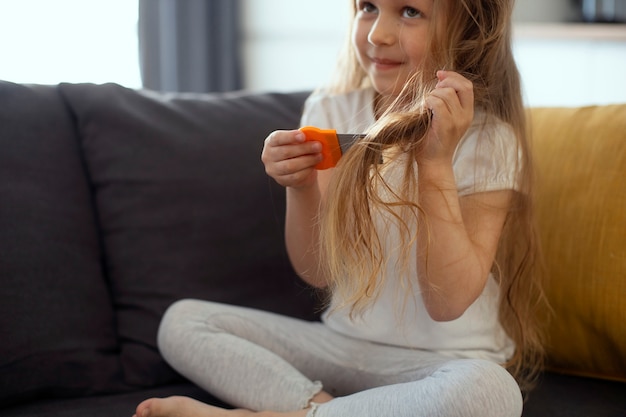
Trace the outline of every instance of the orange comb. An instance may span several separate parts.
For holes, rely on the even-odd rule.
[[[322,145],[322,150],[323,160],[317,164],[315,168],[319,170],[323,170],[335,167],[343,154],[356,139],[365,136],[360,134],[337,134],[336,130],[332,129],[321,129],[311,126],[307,126],[298,129],[304,133],[307,141],[319,141]]]

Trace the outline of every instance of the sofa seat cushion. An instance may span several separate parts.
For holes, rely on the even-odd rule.
[[[604,380],[595,378],[579,377],[548,372],[542,375],[535,390],[531,392],[524,406],[523,417],[620,417],[626,415],[626,384],[621,382]]]
[[[6,417],[128,417],[133,415],[138,404],[146,399],[156,397],[166,397],[174,395],[188,396],[207,403],[224,406],[224,404],[194,385],[187,383],[179,383],[142,390],[136,390],[131,392],[112,395],[101,395],[81,398],[69,399],[42,400],[23,405],[1,410],[1,416]]]
[[[560,372],[614,379],[626,380],[626,118],[626,104],[577,108],[536,108],[531,111],[535,157],[538,175],[536,200],[540,231],[547,267],[547,295],[554,311],[548,330],[549,338],[548,350],[550,367]]]
[[[524,406],[522,417],[618,417],[626,415],[626,398],[623,394],[626,388],[623,383],[548,373],[543,375],[536,390],[532,392]],[[174,395],[185,395],[207,403],[222,406],[227,406],[199,388],[189,383],[180,383],[114,395],[102,395],[83,398],[69,399],[43,400],[1,410],[3,417],[125,417],[133,415],[136,406],[145,399],[155,397],[166,397]]]

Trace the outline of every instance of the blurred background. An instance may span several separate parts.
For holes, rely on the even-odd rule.
[[[61,82],[114,82],[132,88],[146,88],[163,91],[209,92],[245,89],[255,91],[292,91],[313,89],[328,79],[345,35],[349,13],[350,0],[319,0],[314,3],[288,0],[0,0],[0,79],[23,83],[55,84]],[[517,0],[515,12],[514,49],[523,80],[526,103],[531,106],[572,106],[626,102],[626,0]]]

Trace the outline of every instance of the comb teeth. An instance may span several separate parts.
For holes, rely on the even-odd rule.
[[[342,154],[344,154],[356,141],[365,137],[365,134],[336,134]]]
[[[337,138],[341,151],[342,155],[357,141],[367,136],[364,134],[336,134]],[[383,164],[383,157],[381,153],[378,164]]]

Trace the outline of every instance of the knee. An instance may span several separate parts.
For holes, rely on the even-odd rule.
[[[161,320],[158,331],[157,338],[157,344],[160,351],[162,352],[170,346],[172,341],[181,340],[185,339],[184,335],[189,327],[190,322],[192,322],[195,308],[198,301],[190,299],[184,299],[175,302],[167,308]]]
[[[185,317],[192,313],[196,309],[196,305],[200,304],[201,301],[193,299],[180,299],[171,304],[166,310],[161,320],[161,324],[167,324],[172,321],[176,321],[182,317]]]
[[[522,415],[523,401],[521,391],[516,381],[510,373],[503,367],[493,362],[485,360],[472,360],[468,362],[468,384],[473,392],[473,404],[477,413],[472,415],[518,417]]]

